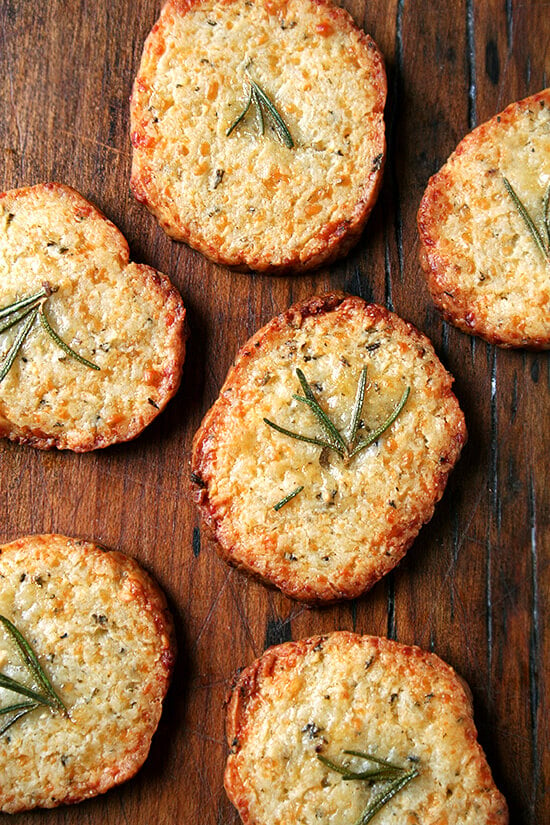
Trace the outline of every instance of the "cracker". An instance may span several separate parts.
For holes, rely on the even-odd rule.
[[[217,550],[224,559],[274,585],[291,597],[313,603],[358,597],[396,565],[412,543],[422,525],[430,519],[466,438],[465,420],[451,388],[453,380],[440,363],[429,340],[414,327],[387,310],[354,297],[334,293],[298,304],[266,325],[241,349],[214,406],[206,415],[194,439],[192,463],[194,496],[202,515],[215,538]],[[407,401],[393,424],[373,443],[350,459],[333,450],[290,438],[266,423],[264,418],[283,428],[322,440],[327,437],[310,408],[292,395],[303,393],[296,369],[300,369],[337,428],[348,438],[357,388],[364,366],[370,386],[366,391],[357,441],[364,440],[389,418],[409,390]],[[299,488],[303,488],[282,506],[274,508]]]
[[[67,708],[68,715],[42,706],[17,721],[0,738],[0,811],[12,813],[37,807],[49,808],[93,797],[132,777],[145,761],[161,712],[175,657],[175,641],[172,622],[162,591],[135,561],[120,553],[108,552],[90,543],[57,535],[23,537],[0,548],[0,614],[8,618],[30,643],[53,686]],[[5,651],[0,672],[33,686],[8,635],[0,626],[0,649]],[[0,688],[0,708],[22,697]]]
[[[231,751],[226,765],[225,786],[245,825],[321,825],[335,822],[353,825],[388,782],[348,781],[321,761],[320,756],[358,772],[381,767],[373,762],[344,754],[345,749],[366,752],[417,774],[379,810],[374,821],[379,825],[394,823],[447,823],[454,825],[503,825],[509,822],[506,802],[496,788],[483,752],[477,741],[470,691],[453,670],[434,654],[377,637],[337,632],[273,647],[238,675],[227,712],[227,740]]]
[[[44,306],[52,328],[73,350],[100,369],[92,369],[75,360],[55,344],[36,319],[11,369],[0,384],[0,436],[44,449],[56,448],[86,451],[135,438],[159,413],[178,390],[185,353],[185,309],[179,293],[166,276],[147,266],[129,262],[128,244],[117,228],[77,192],[61,184],[43,184],[0,194],[0,308],[37,293],[47,284],[54,290]],[[25,321],[0,334],[0,352],[5,357]]]
[[[421,248],[420,255],[433,299],[445,318],[462,330],[499,346],[547,349],[550,345],[550,213],[544,218],[544,200],[550,186],[550,88],[510,105],[502,112],[467,135],[439,172],[430,179],[418,213]],[[505,177],[530,214],[547,249],[547,256],[539,249],[506,187]]]
[[[358,239],[380,189],[385,153],[383,110],[386,96],[386,78],[382,58],[373,40],[355,25],[348,13],[324,0],[233,0],[229,2],[169,0],[148,38],[132,94],[131,115],[133,154],[132,187],[137,199],[147,205],[169,236],[189,244],[214,261],[234,268],[279,274],[306,270],[344,255]],[[290,133],[291,147],[263,101],[264,135],[256,95],[244,119],[228,134],[248,102],[254,83],[268,96]]]

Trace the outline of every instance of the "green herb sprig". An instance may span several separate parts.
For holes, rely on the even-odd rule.
[[[503,176],[503,183],[517,211],[524,222],[536,245],[544,258],[550,264],[550,183],[548,186],[544,195],[542,203],[542,213],[545,238],[538,227],[527,209],[510,182],[507,177]]]
[[[31,701],[18,701],[0,708],[0,716],[7,716],[11,717],[0,727],[0,735],[2,735],[21,718],[41,706],[46,706],[54,710],[67,714],[67,709],[64,703],[55,690],[51,682],[40,664],[36,655],[28,642],[23,635],[11,621],[0,614],[0,622],[15,645],[25,667],[38,690],[30,687],[0,672],[0,687],[24,697]]]
[[[325,766],[341,775],[344,781],[366,781],[370,784],[384,783],[383,787],[373,796],[359,818],[353,825],[367,825],[385,805],[420,773],[417,767],[408,770],[389,761],[364,752],[352,750],[343,750],[344,754],[358,757],[380,766],[362,771],[354,771],[350,767],[338,765],[320,754],[316,756]]]
[[[294,148],[294,141],[287,125],[271,99],[259,85],[248,76],[248,80],[250,85],[249,95],[246,103],[240,114],[226,131],[226,136],[229,137],[236,127],[243,121],[252,105],[254,105],[260,133],[263,136],[265,132],[265,121],[264,114],[269,119],[270,123],[281,142],[289,148]]]
[[[9,372],[24,342],[27,338],[37,318],[44,330],[58,347],[63,350],[66,354],[88,368],[100,371],[100,367],[85,358],[71,348],[54,330],[46,314],[45,305],[48,300],[58,289],[45,282],[41,290],[33,294],[0,309],[0,319],[6,319],[0,322],[0,333],[1,333],[18,324],[24,322],[0,365],[0,384]]]
[[[304,395],[293,394],[294,399],[308,406],[314,414],[323,430],[324,438],[306,435],[289,430],[266,418],[263,419],[266,424],[282,434],[301,441],[335,451],[347,462],[378,439],[384,432],[390,428],[401,412],[407,402],[410,392],[410,387],[406,388],[400,400],[385,421],[365,438],[358,438],[365,395],[367,388],[367,367],[363,367],[359,379],[354,403],[350,419],[349,436],[345,438],[318,402],[302,370],[298,369],[296,371]]]

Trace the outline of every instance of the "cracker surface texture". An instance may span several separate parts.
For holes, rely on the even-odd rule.
[[[0,384],[0,435],[44,449],[53,448],[87,451],[136,437],[162,410],[179,387],[185,351],[184,308],[180,295],[166,276],[144,265],[129,262],[129,247],[119,230],[77,192],[61,184],[43,184],[0,194],[0,309],[38,292],[46,281],[56,290],[44,305],[55,332],[75,351],[101,368],[96,372],[68,356],[52,341],[37,319],[6,378]],[[0,356],[5,357],[20,328],[20,324],[0,334]]]
[[[242,348],[213,408],[207,413],[194,440],[192,463],[194,495],[203,517],[217,541],[217,549],[224,559],[276,586],[289,596],[312,603],[358,597],[398,563],[425,522],[429,521],[466,438],[465,420],[451,388],[453,380],[440,363],[429,340],[411,325],[385,309],[354,297],[332,294],[298,304],[270,322]],[[348,432],[358,380],[365,365],[369,384],[363,407],[361,433],[366,436],[385,421],[410,386],[408,401],[392,426],[379,439],[347,462],[334,451],[287,437],[264,423],[264,417],[287,429],[315,437],[325,436],[311,410],[292,396],[302,390],[295,370],[300,367],[320,402],[341,432]],[[302,485],[304,489],[277,512],[273,506]]]
[[[361,759],[344,755],[343,750],[358,750],[419,771],[419,775],[389,801],[372,821],[380,825],[508,825],[507,803],[496,788],[483,752],[477,741],[470,691],[453,670],[435,655],[382,638],[337,632],[272,648],[238,676],[228,708],[227,739],[230,750],[225,775],[225,788],[245,825],[327,824],[354,825],[380,788],[361,781],[346,781],[317,758],[319,753],[338,764],[347,763],[356,771],[377,767]]]
[[[158,724],[175,657],[174,627],[161,590],[135,561],[118,552],[108,552],[92,544],[56,535],[24,537],[0,548],[0,613],[14,623],[32,646],[42,666],[69,711],[67,716],[42,706],[18,721],[0,737],[0,810],[9,813],[35,808],[78,802],[101,793],[133,776],[147,758],[151,740]],[[8,635],[0,627],[0,671],[21,682],[30,680]],[[0,707],[13,703],[14,693],[0,688]]]
[[[430,179],[418,213],[422,263],[434,301],[447,319],[459,328],[500,346],[545,349],[550,348],[550,234],[544,224],[544,199],[550,185],[550,88],[510,106],[466,136],[440,171]],[[548,257],[541,253],[506,188],[504,178],[508,179],[538,228],[548,251]]]
[[[375,202],[381,182],[385,153],[383,110],[386,96],[386,77],[382,59],[375,43],[356,26],[348,13],[324,0],[235,0],[192,2],[169,0],[147,40],[131,98],[131,132],[133,148],[132,188],[137,198],[148,206],[169,235],[194,247],[215,261],[235,268],[279,273],[303,271],[344,255],[357,240]],[[277,133],[264,105],[264,133],[255,101],[239,125],[228,135],[229,130],[246,105],[254,81],[275,105],[295,144],[289,148]]]

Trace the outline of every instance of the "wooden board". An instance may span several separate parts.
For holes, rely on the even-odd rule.
[[[498,351],[445,325],[431,304],[419,268],[415,216],[424,186],[467,131],[513,101],[549,85],[550,6],[540,0],[487,0],[347,0],[346,7],[379,44],[387,60],[390,91],[388,107],[389,155],[382,194],[358,248],[339,265],[304,277],[278,279],[231,274],[168,239],[129,192],[128,100],[144,39],[160,11],[160,0],[2,0],[0,7],[0,187],[4,189],[51,180],[66,181],[99,206],[126,234],[134,257],[171,275],[189,308],[191,336],[181,391],[166,411],[137,442],[89,455],[45,453],[4,443],[0,445],[0,542],[31,532],[53,531],[90,538],[137,557],[165,587],[177,620],[180,654],[173,686],[147,765],[131,783],[78,807],[4,818],[14,825],[120,825],[234,825],[239,819],[224,795],[222,777],[225,756],[223,703],[233,672],[273,643],[339,628],[381,634],[436,651],[466,678],[473,690],[477,725],[498,785],[507,796],[514,825],[550,822],[549,693],[550,518],[546,471],[550,463],[548,355]],[[189,459],[192,436],[217,393],[237,348],[261,325],[294,302],[333,286],[388,305],[431,337],[442,360],[456,376],[456,390],[467,417],[470,441],[432,522],[424,529],[404,562],[361,601],[321,610],[309,610],[225,567],[201,532],[189,496]]]

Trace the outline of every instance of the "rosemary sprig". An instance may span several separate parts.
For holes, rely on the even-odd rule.
[[[54,331],[46,315],[45,305],[50,296],[58,290],[46,282],[40,291],[0,309],[0,319],[7,319],[0,324],[0,334],[21,322],[25,321],[12,344],[0,366],[0,383],[2,382],[10,370],[24,342],[30,333],[37,316],[43,328],[56,345],[69,356],[90,369],[100,370],[100,367],[77,353]]]
[[[294,142],[289,129],[274,104],[268,96],[256,82],[251,80],[251,83],[256,95],[258,102],[258,108],[262,109],[262,103],[265,108],[271,120],[272,124],[280,139],[288,148],[294,148]]]
[[[51,682],[40,664],[36,655],[28,642],[23,635],[9,619],[0,614],[0,622],[14,643],[25,667],[35,683],[39,685],[43,692],[38,691],[0,672],[0,687],[31,700],[30,702],[15,702],[0,709],[0,716],[15,714],[0,727],[0,736],[23,716],[41,706],[47,706],[54,710],[67,714],[67,709],[63,701],[56,692]]]
[[[522,201],[517,194],[507,177],[503,176],[503,183],[518,213],[523,220],[535,243],[541,253],[546,260],[550,263],[550,183],[542,200],[543,221],[546,234],[546,242],[530,214]]]
[[[255,81],[248,77],[250,88],[249,96],[243,109],[236,119],[225,132],[228,138],[234,130],[243,120],[246,116],[252,104],[254,104],[256,112],[260,134],[263,135],[265,131],[264,113],[267,116],[274,130],[281,141],[289,148],[293,148],[295,144],[289,129],[281,115],[273,102],[261,87]]]
[[[354,403],[351,415],[349,439],[345,438],[318,402],[302,370],[297,368],[296,372],[305,396],[293,394],[293,398],[309,407],[312,411],[324,431],[325,439],[308,436],[285,428],[266,418],[263,419],[266,424],[282,434],[292,438],[336,451],[347,463],[360,452],[378,439],[384,432],[390,428],[406,404],[410,393],[410,387],[406,388],[401,398],[386,420],[366,437],[358,440],[358,435],[362,410],[366,391],[368,386],[367,379],[367,368],[363,366],[359,379]]]
[[[353,825],[367,825],[386,804],[413,779],[420,774],[416,767],[409,771],[387,760],[360,751],[344,750],[343,753],[349,755],[356,756],[381,766],[377,768],[358,772],[346,766],[340,766],[320,754],[316,756],[325,766],[341,775],[344,781],[366,781],[372,784],[382,782],[386,785],[372,798],[359,818]]]
[[[288,494],[276,504],[274,505],[273,510],[278,511],[288,503],[304,489],[304,485],[301,485]]]

